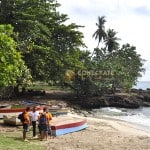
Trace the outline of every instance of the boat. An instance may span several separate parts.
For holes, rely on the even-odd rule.
[[[4,123],[4,124],[16,126],[22,125],[21,121],[19,120],[17,116],[5,116],[3,117]]]
[[[70,110],[69,108],[65,108],[58,105],[53,105],[50,107],[48,107],[49,112],[54,116],[67,115]]]
[[[50,104],[44,103],[35,101],[25,100],[21,103],[23,103],[27,105],[38,105],[49,106],[53,106]]]
[[[12,105],[10,104],[3,104],[1,105],[0,106],[0,110],[5,109],[10,109]]]
[[[54,116],[67,115],[69,111],[69,109],[65,108],[63,109],[56,110],[50,109],[49,108],[49,112]]]
[[[59,136],[70,133],[79,131],[87,128],[88,127],[87,122],[87,120],[83,118],[71,117],[70,117],[66,115],[65,115],[63,116],[62,116],[54,118],[53,119],[51,123],[52,136]]]
[[[12,108],[8,109],[0,109],[0,119],[4,118],[4,116],[9,116],[9,117],[13,116],[17,116],[22,112],[24,112],[26,108]],[[37,111],[42,112],[43,111],[43,107],[39,106],[35,107],[37,108]],[[31,109],[32,109],[32,108],[31,107]]]
[[[64,115],[68,113],[69,111],[69,109],[67,108],[62,107],[64,106],[58,105],[53,105],[45,103],[37,102],[36,101],[24,100],[23,103],[27,105],[40,105],[44,107],[47,107],[50,113],[54,116]]]

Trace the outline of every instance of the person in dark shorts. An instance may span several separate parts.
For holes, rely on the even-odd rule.
[[[51,128],[51,123],[50,123],[52,119],[52,115],[49,111],[47,107],[46,110],[46,114],[48,118],[48,134],[50,138],[53,138]]]
[[[39,125],[41,136],[41,140],[44,140],[45,137],[47,141],[48,137],[49,125],[49,121],[50,119],[47,113],[47,108],[44,108],[43,111],[44,112],[40,114],[39,119]]]
[[[30,119],[29,115],[30,107],[27,107],[24,113],[24,117],[23,128],[23,139],[24,141],[28,141],[28,139],[26,137],[26,133],[29,131]]]

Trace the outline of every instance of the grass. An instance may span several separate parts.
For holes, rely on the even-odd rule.
[[[33,85],[28,87],[27,89],[40,90],[69,90],[71,89],[66,87],[64,88],[59,85],[60,86],[54,85],[53,86],[48,84],[44,82],[34,82]]]
[[[2,134],[0,134],[0,150],[41,150],[46,149],[46,147],[45,142],[41,141],[38,140],[40,139],[34,140],[29,140],[29,142],[24,142],[22,139],[22,129],[19,129],[21,130],[7,132]],[[27,133],[30,134],[32,133]]]
[[[61,89],[61,88],[57,86],[53,86],[43,85],[35,85],[28,87],[28,89],[41,90],[57,90]]]
[[[16,130],[16,129],[12,127],[12,128],[5,129],[5,126],[3,131],[3,127],[1,125],[0,130],[0,150],[43,150],[47,149],[46,145],[48,145],[43,141],[38,140],[40,139],[33,140],[29,140],[29,142],[24,142],[22,139],[22,127]],[[57,90],[62,89],[58,86],[51,86],[43,84],[36,84],[32,86],[27,89],[40,90]],[[11,106],[14,108],[19,108],[24,107],[23,105],[19,104]],[[31,131],[26,134],[30,137],[32,137],[32,128]],[[0,124],[2,123],[0,119]]]

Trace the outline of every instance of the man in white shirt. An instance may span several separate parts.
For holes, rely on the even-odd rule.
[[[36,111],[36,106],[34,106],[32,111],[30,112],[29,117],[30,115],[30,120],[32,124],[33,130],[33,138],[36,138],[36,123],[38,120],[39,113],[40,112]]]

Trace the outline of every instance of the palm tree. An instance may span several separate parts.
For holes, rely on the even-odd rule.
[[[106,50],[107,48],[108,52],[112,52],[113,50],[117,50],[119,47],[119,43],[117,41],[121,39],[116,37],[117,32],[114,31],[114,29],[108,29],[107,32],[107,36],[104,41],[106,46]]]
[[[103,40],[101,39],[105,40],[106,36],[105,27],[104,25],[106,21],[105,18],[105,16],[99,17],[98,15],[98,23],[96,23],[96,25],[98,28],[95,32],[92,37],[96,37],[95,38],[96,41],[98,38],[98,42],[97,49],[99,47],[99,43]]]

